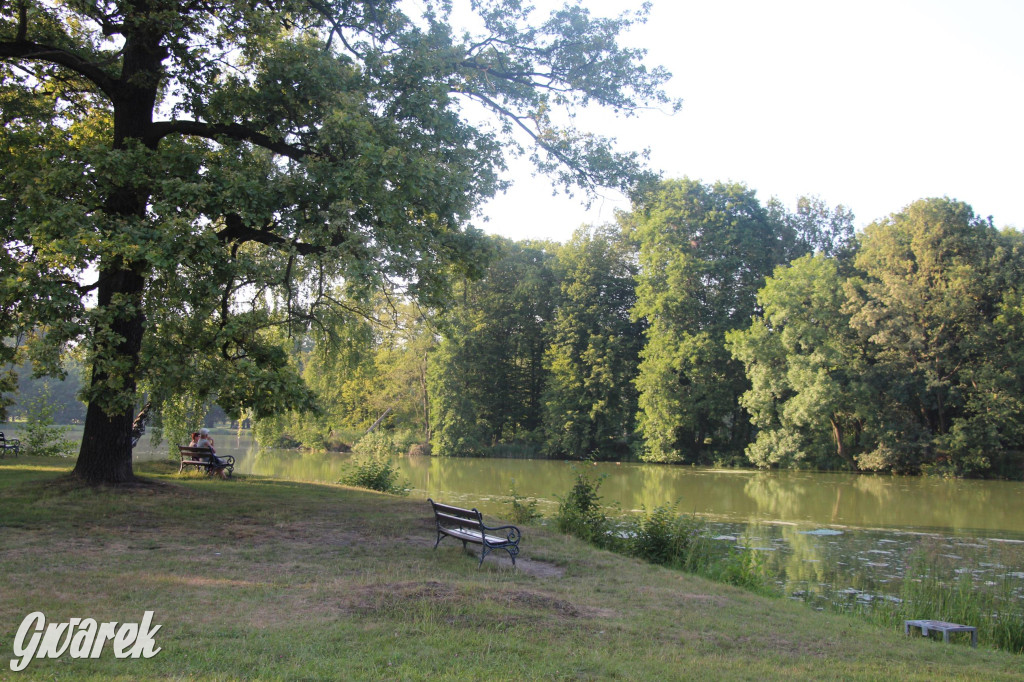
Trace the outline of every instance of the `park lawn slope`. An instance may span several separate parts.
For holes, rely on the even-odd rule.
[[[82,489],[63,481],[70,463],[24,458],[0,460],[0,679],[607,679],[640,680],[695,679],[1023,679],[1024,659],[981,646],[945,645],[870,625],[854,617],[814,612],[802,604],[761,596],[596,549],[542,527],[525,527],[519,569],[489,556],[482,567],[449,538],[435,551],[431,511],[426,501],[394,497],[341,487],[247,477],[223,481],[180,475],[167,463],[142,465],[142,473],[157,484],[132,490]],[[109,645],[101,659],[36,659],[20,674],[9,670],[15,632],[26,614],[43,610],[49,623],[89,617],[103,621],[140,621],[145,610],[154,610],[160,653],[150,659],[116,660]],[[507,514],[507,506],[497,502],[483,512],[494,520]]]

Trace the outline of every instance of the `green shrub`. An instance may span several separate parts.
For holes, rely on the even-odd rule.
[[[511,517],[514,523],[519,524],[528,524],[533,522],[542,518],[542,516],[537,510],[537,500],[528,500],[519,495],[513,479],[510,493],[512,510]]]
[[[56,425],[54,420],[49,385],[45,383],[37,396],[26,401],[27,422],[21,436],[21,444],[26,454],[35,456],[68,457],[73,454],[76,444],[64,438],[70,428]]]
[[[564,498],[559,497],[559,505],[556,515],[556,526],[560,532],[570,534],[603,547],[609,546],[612,542],[610,522],[605,515],[600,504],[599,488],[604,479],[603,475],[594,481],[579,472],[571,490]]]
[[[627,522],[625,529],[627,553],[648,562],[688,569],[693,562],[694,552],[701,540],[701,535],[704,525],[692,517],[684,517],[677,514],[674,507],[660,506],[649,512],[645,511],[639,516]]]
[[[771,584],[771,576],[767,561],[759,550],[745,548],[741,549],[737,548],[727,554],[721,559],[708,565],[705,569],[697,572],[711,579],[741,587],[757,593],[774,595],[776,591]]]
[[[366,435],[357,442],[353,449],[355,456],[352,464],[340,481],[342,484],[374,490],[391,494],[408,495],[408,482],[399,483],[398,479],[400,472],[392,459],[396,454],[394,441],[387,435],[378,431]]]

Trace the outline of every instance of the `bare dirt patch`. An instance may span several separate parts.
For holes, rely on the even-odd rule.
[[[544,578],[560,578],[564,576],[565,572],[564,568],[551,563],[535,560],[521,558],[516,561],[516,567],[520,570],[535,577]]]
[[[616,615],[611,609],[596,608],[571,602],[548,593],[530,590],[517,590],[508,592],[498,593],[488,596],[495,602],[512,607],[523,607],[535,610],[551,612],[561,617],[574,619],[583,618],[606,618]]]

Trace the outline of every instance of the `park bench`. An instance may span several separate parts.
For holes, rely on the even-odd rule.
[[[977,648],[977,631],[976,627],[941,621],[933,620],[905,620],[904,623],[905,634],[909,636],[911,627],[920,628],[922,636],[927,637],[931,631],[941,632],[945,643],[949,643],[949,633],[954,632],[966,632],[971,634],[971,646]]]
[[[438,503],[428,499],[433,509],[436,525],[437,538],[434,549],[446,535],[462,541],[465,550],[467,542],[482,545],[479,567],[488,553],[496,549],[503,549],[508,552],[514,566],[519,551],[518,544],[522,535],[517,527],[509,525],[505,526],[489,527],[484,524],[482,514],[476,509],[466,509]]]
[[[233,456],[219,457],[222,462],[217,462],[210,448],[202,447],[178,446],[180,459],[179,474],[189,465],[212,475],[223,469],[226,475],[230,475],[233,471],[235,461]]]
[[[12,450],[16,457],[20,452],[20,439],[7,439],[4,434],[0,431],[0,457],[3,457],[8,450]]]

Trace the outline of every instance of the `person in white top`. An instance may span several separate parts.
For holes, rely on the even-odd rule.
[[[204,448],[210,448],[212,463],[218,467],[213,473],[220,476],[222,478],[226,478],[226,469],[228,462],[225,460],[217,457],[213,439],[210,435],[208,429],[202,428],[199,432],[193,433],[192,438],[191,447]]]

